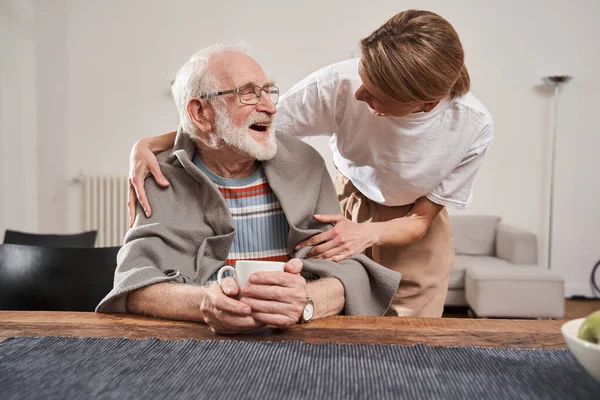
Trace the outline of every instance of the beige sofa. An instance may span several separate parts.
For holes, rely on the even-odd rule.
[[[537,239],[535,234],[505,225],[500,224],[500,217],[485,215],[451,215],[450,219],[454,234],[455,258],[455,265],[451,271],[448,294],[445,304],[449,306],[468,306],[465,294],[465,276],[467,268],[473,266],[488,266],[498,268],[504,268],[513,265],[537,265]]]
[[[537,266],[537,239],[535,234],[500,223],[500,217],[487,215],[452,215],[450,219],[454,234],[454,243],[456,256],[455,263],[450,275],[448,296],[444,305],[449,306],[468,306],[477,316],[494,317],[541,318],[561,318],[564,314],[564,285],[563,278],[545,268]]]

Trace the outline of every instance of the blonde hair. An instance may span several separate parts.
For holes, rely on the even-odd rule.
[[[466,94],[470,88],[470,77],[464,62],[464,52],[458,35],[449,22],[433,12],[418,10],[407,10],[397,14],[360,42],[362,55],[361,64],[364,72],[375,86],[384,93],[398,101],[407,103],[437,101],[449,96],[453,98]]]

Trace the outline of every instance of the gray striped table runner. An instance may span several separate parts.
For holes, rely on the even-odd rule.
[[[312,344],[297,342],[182,341],[42,337],[38,338],[12,338],[0,343],[0,399],[155,399],[359,399],[600,399],[600,384],[587,375],[567,350],[535,350],[416,346]]]

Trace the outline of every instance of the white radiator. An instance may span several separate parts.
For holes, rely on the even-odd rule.
[[[122,245],[123,238],[128,228],[128,215],[127,208],[128,186],[128,180],[126,176],[88,176],[83,178],[84,186],[84,198],[85,230],[97,230],[98,232],[96,243],[96,247],[105,247],[118,246]]]

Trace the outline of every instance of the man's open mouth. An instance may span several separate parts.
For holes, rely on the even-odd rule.
[[[267,131],[270,124],[254,124],[250,126],[250,129],[260,132],[265,132]]]

